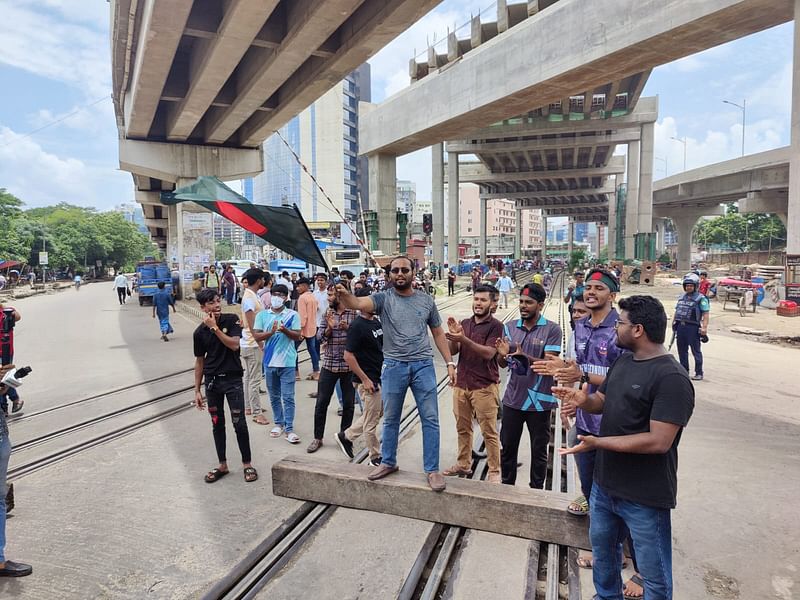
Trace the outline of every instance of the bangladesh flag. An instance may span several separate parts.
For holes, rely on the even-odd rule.
[[[317,245],[296,205],[277,207],[252,204],[247,198],[235,192],[215,177],[202,176],[192,184],[177,189],[173,192],[161,192],[161,202],[166,205],[172,205],[186,201],[191,201],[226,218],[232,222],[298,259],[328,269],[327,265]]]

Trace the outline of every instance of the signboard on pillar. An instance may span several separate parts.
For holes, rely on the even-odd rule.
[[[800,284],[800,255],[795,255],[787,254],[785,259],[786,273],[785,284]],[[786,285],[786,299],[800,302],[797,298],[789,298],[790,290],[790,285]]]

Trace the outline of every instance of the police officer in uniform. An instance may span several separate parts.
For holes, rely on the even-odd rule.
[[[672,326],[675,331],[680,364],[689,372],[688,350],[691,348],[695,363],[695,374],[691,380],[699,381],[703,379],[703,360],[701,346],[701,339],[707,335],[710,306],[708,299],[699,292],[698,288],[700,280],[696,273],[689,273],[683,277],[684,294],[678,300]]]

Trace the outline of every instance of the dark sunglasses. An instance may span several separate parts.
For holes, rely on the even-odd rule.
[[[403,267],[401,268],[392,268],[390,272],[394,274],[397,274],[402,272],[403,274],[407,274],[411,272],[410,268]]]

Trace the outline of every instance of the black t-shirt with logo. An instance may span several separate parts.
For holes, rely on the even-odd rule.
[[[620,436],[649,432],[651,420],[680,425],[679,430],[670,449],[664,454],[636,454],[597,450],[594,478],[611,496],[653,507],[669,509],[676,507],[678,447],[683,427],[687,425],[694,409],[694,389],[686,372],[672,355],[664,355],[646,360],[634,360],[633,355],[626,352],[615,361],[599,390],[605,397],[599,437]]]
[[[242,376],[243,372],[239,349],[232,350],[225,346],[204,323],[196,328],[193,335],[194,357],[204,357],[204,367],[203,371],[205,375],[225,374]],[[222,332],[231,337],[241,337],[242,331],[240,319],[236,314],[221,314],[217,322],[217,326]]]
[[[382,350],[383,334],[381,322],[377,318],[367,319],[360,316],[353,321],[348,330],[345,349],[354,355],[360,367],[373,383],[380,384],[381,372],[383,361],[383,354]],[[354,376],[354,380],[360,383],[358,377]]]

